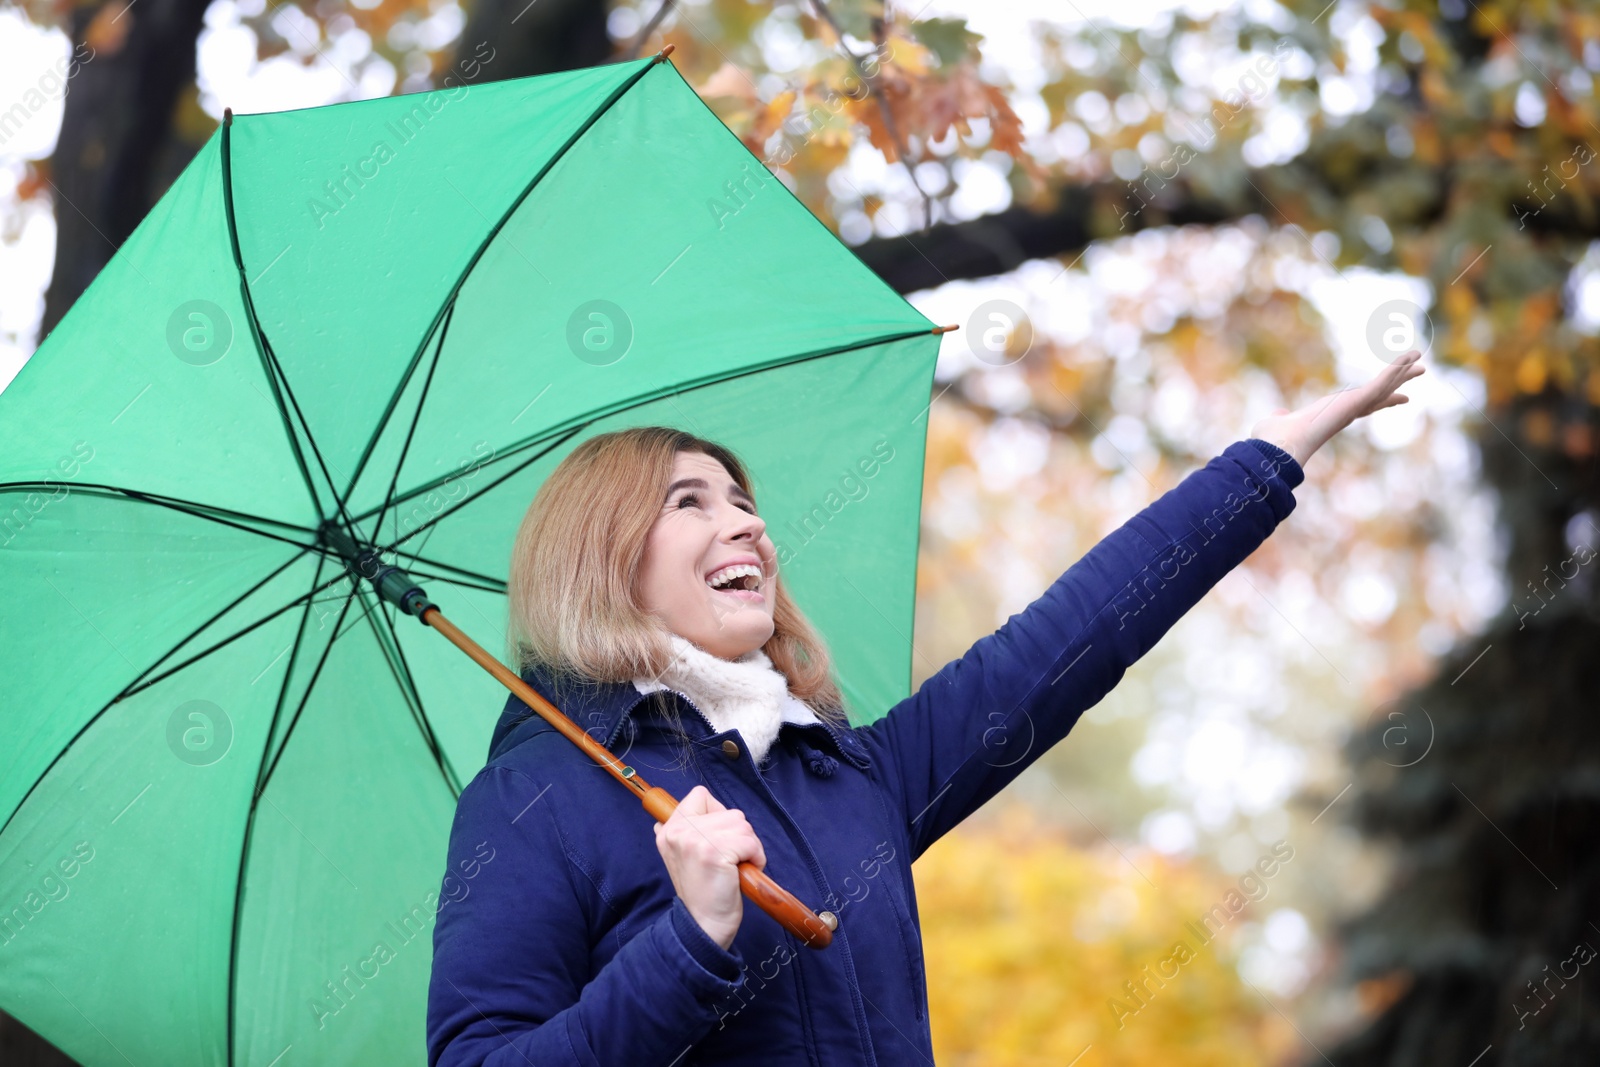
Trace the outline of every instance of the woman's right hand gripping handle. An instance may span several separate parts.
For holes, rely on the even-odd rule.
[[[730,947],[742,920],[743,900],[738,865],[746,860],[762,870],[767,862],[762,844],[741,811],[725,807],[704,785],[696,785],[679,803],[667,820],[654,825],[657,846],[678,896],[706,934],[726,950]]]

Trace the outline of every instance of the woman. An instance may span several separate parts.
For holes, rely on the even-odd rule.
[[[665,1067],[672,1065],[923,1065],[933,1062],[911,862],[1058,741],[1210,586],[1251,553],[1291,511],[1305,460],[1353,419],[1406,400],[1394,390],[1423,371],[1412,352],[1366,383],[1296,412],[1279,411],[1101,542],[1036,600],[868,727],[849,727],[822,643],[786,592],[743,465],[722,447],[669,429],[645,428],[598,436],[577,447],[540,487],[514,543],[510,588],[513,652],[531,686],[681,804],[666,823],[655,824],[632,795],[515,697],[493,733],[489,762],[460,795],[435,931],[427,1026],[430,1065]],[[736,864],[747,859],[814,908],[834,910],[841,923],[830,948],[809,951],[741,896]],[[996,729],[1034,739],[1023,758],[991,748]]]

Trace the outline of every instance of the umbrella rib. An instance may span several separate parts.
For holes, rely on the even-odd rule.
[[[352,537],[358,537],[354,521],[346,509],[344,500],[339,495],[312,433],[289,383],[287,376],[278,362],[270,342],[263,332],[261,339],[265,356],[282,382],[283,390],[287,396],[324,478],[328,484],[339,514],[343,516]]]
[[[411,440],[416,434],[416,424],[422,421],[422,406],[427,404],[427,392],[434,383],[434,371],[438,371],[438,359],[445,351],[445,339],[450,333],[450,319],[456,317],[456,302],[452,301],[443,323],[438,330],[438,343],[434,347],[434,356],[427,366],[427,378],[422,379],[422,393],[416,400],[416,408],[411,415],[411,426],[405,431],[405,442],[400,448],[400,458],[395,461],[394,477],[389,477],[389,488],[378,511],[378,522],[373,523],[374,538],[384,525],[384,514],[395,497],[395,486],[400,485],[400,471],[405,465],[405,459],[411,452]],[[389,402],[391,407],[400,401],[400,396],[416,367],[414,363],[406,369],[405,377]],[[363,474],[358,466],[346,494],[355,493],[355,483]],[[384,425],[389,421],[389,411],[384,411]],[[371,446],[378,446],[378,438],[374,437]],[[366,454],[362,455],[362,466],[366,465]]]
[[[0,828],[1,838],[17,814],[22,810],[37,788],[77,742],[111,707],[155,683],[159,678],[138,685],[138,678],[142,678],[223,614],[235,607],[254,592],[305,554],[303,550],[259,582],[207,622],[185,637],[155,661],[131,683],[93,714],[60,749],[43,771],[38,775]],[[201,654],[206,655],[293,607],[302,597],[289,604]],[[161,676],[162,679],[201,657],[197,656]],[[306,596],[313,596],[316,590]]]
[[[552,155],[531,179],[485,236],[456,279],[445,299],[436,312],[414,354],[406,372],[409,377],[448,311],[453,310],[458,293],[490,245],[533,190],[584,134],[629,90],[662,60],[657,56],[642,63],[639,70],[611,92]],[[351,483],[352,489],[397,403],[405,384],[402,379],[382,419],[376,424]],[[225,160],[228,142],[224,139],[223,147]]]
[[[229,515],[306,534],[315,538],[315,530],[252,514],[143,491],[99,483],[72,483],[70,489],[96,496],[119,495],[165,507],[302,548],[313,547],[288,538],[223,518],[218,515]],[[28,482],[0,483],[0,491],[11,489],[59,489],[64,483]]]
[[[292,609],[304,599],[313,596],[323,588],[331,586],[344,579],[346,575],[342,573],[337,577],[331,579],[324,585],[301,598],[297,598],[248,625],[159,675],[147,679],[141,682],[137,679],[126,688],[116,699],[120,700],[138,693],[160,682],[195,662],[228,645],[284,613]],[[165,655],[163,659],[175,653],[177,649],[204,629],[209,622],[192,633]],[[228,607],[231,609],[256,590],[252,589],[249,593],[244,594]],[[289,565],[285,563],[284,567],[258,584],[257,588]],[[153,670],[159,665],[159,661],[146,670]],[[294,562],[300,557],[297,555],[290,563]]]
[[[395,554],[425,566],[453,572],[463,578],[472,579],[485,584],[491,592],[505,592],[508,584],[506,580],[477,572],[438,560],[402,550],[397,550]]]
[[[370,604],[358,618],[342,631],[339,628],[361,588],[358,581],[347,598],[334,625],[334,634],[330,639],[287,728],[282,742],[278,746],[264,776],[259,780],[256,791],[256,799],[263,794],[278,763],[289,742],[322,668],[337,641],[360,623],[371,610]],[[342,573],[340,578],[325,583],[324,587],[345,577]]]
[[[235,1045],[238,947],[242,918],[242,895],[257,805],[253,794],[248,808],[241,848],[233,905],[233,920],[230,944],[227,1033],[228,1065],[233,1067]],[[319,556],[312,582],[312,593],[306,598],[305,607],[275,704],[258,767],[258,780],[271,744],[272,737],[290,686],[317,588],[327,556]]]
[[[324,516],[324,512],[287,409],[285,408],[276,377],[267,359],[267,342],[257,316],[247,275],[243,265],[236,224],[231,175],[231,116],[223,123],[220,156],[225,214],[232,256],[239,276],[239,283],[245,309],[257,352],[280,414],[293,453],[319,518]]]
[[[264,793],[281,756],[286,749],[301,715],[335,643],[340,635],[339,628],[356,596],[357,584],[346,597],[334,626],[334,633],[325,647],[285,730],[283,739],[274,749],[269,736],[266,749],[272,753],[270,763],[265,762],[265,772],[258,772],[258,780],[251,800],[251,812],[252,818],[259,799]]]
[[[449,575],[431,573],[407,567],[407,573],[414,578],[441,581],[462,588],[471,589],[504,595],[507,591],[505,585],[493,586],[465,580]]]
[[[403,537],[380,550],[381,554],[394,551],[402,544],[423,531],[431,529],[446,517],[478,497],[488,492],[555,449],[588,426],[588,421],[575,426],[543,449],[482,488],[478,492],[464,498],[453,506],[445,510],[409,532]]]
[[[501,453],[494,459],[485,461],[478,469],[483,469],[501,460],[509,460],[530,448],[538,447],[558,436],[562,438],[542,451],[539,456],[547,454],[550,448],[558,446],[573,435],[587,427],[592,420],[586,420],[566,430],[558,429],[533,436]],[[435,479],[400,494],[392,503],[403,504],[457,478],[459,474],[448,474]],[[377,509],[370,509],[357,516],[357,521],[362,521],[374,514]],[[419,527],[392,544],[401,544],[424,527]],[[442,518],[442,514],[429,521]]]
[[[633,399],[612,409],[590,415],[586,421],[579,423],[563,433],[555,440],[531,457],[515,466],[499,477],[381,549],[381,553],[394,552],[404,543],[494,489],[586,428],[596,419],[641,406],[663,396],[676,396],[702,388],[724,383],[781,366],[789,366],[819,358],[825,358],[864,348],[877,346],[926,335],[929,331],[915,330],[804,355],[796,358],[774,361],[742,370],[738,373],[695,382],[679,388]],[[507,452],[504,457],[508,459],[543,442],[536,438]],[[423,486],[400,498],[400,502],[426,491],[432,486]]]
[[[732,374],[714,375],[627,399],[614,406],[592,411],[583,416],[583,421],[566,431],[559,426],[531,436],[482,464],[479,469],[485,469],[497,462],[508,461],[527,449],[540,446],[553,435],[578,433],[594,421],[642,406],[668,396],[678,396],[703,388],[737,380],[743,377],[820,358],[825,358],[927,335],[930,331],[917,329],[867,339],[826,349],[782,357],[744,368]],[[395,503],[403,503],[452,481],[457,475],[449,473],[411,489],[396,498]],[[370,509],[355,517],[360,522],[372,515],[376,509]],[[425,527],[420,527],[391,545],[391,549]],[[473,496],[480,495],[498,485],[496,480]],[[434,517],[433,523],[443,518],[447,512]],[[457,503],[456,508],[473,498],[469,497]]]
[[[366,616],[385,655],[397,685],[405,695],[413,718],[453,799],[459,799],[461,789],[454,773],[442,751],[426,714],[422,699],[406,659],[387,607],[379,601],[377,616],[382,619],[390,637],[389,643],[384,641],[383,634],[369,611]]]
[[[359,618],[344,630],[340,629],[351,606],[361,591],[358,583],[346,597],[334,626],[334,633],[323,649],[302,693],[280,743],[274,748],[272,744],[273,734],[281,717],[310,614],[311,603],[317,592],[344,578],[344,574],[324,584],[318,584],[323,561],[322,557],[310,592],[298,599],[305,601],[305,609],[264,744],[256,783],[248,807],[233,904],[233,923],[231,939],[228,1002],[228,1062],[231,1067],[235,1058],[238,950],[242,921],[242,896],[256,815],[262,798],[279,761],[287,746],[337,640],[360,622]],[[455,784],[423,715],[424,735],[452,795],[458,799],[461,791]],[[413,684],[407,699],[408,707],[415,698],[417,709],[422,707]],[[394,665],[380,636],[379,643],[393,672]],[[370,604],[360,617],[370,617]],[[407,688],[406,683],[400,683],[403,693]]]
[[[357,537],[357,530],[347,511],[302,411],[288,379],[257,316],[238,240],[231,185],[231,121],[224,123],[221,156],[226,215],[233,257],[238,271],[247,314],[259,354],[263,361],[297,459],[320,518],[326,518],[287,411],[283,406],[282,396],[286,395],[330,491],[338,512],[344,517],[351,536]]]
[[[437,525],[428,527],[428,532],[414,552],[405,554],[415,560],[422,557],[420,555],[437,530]],[[375,540],[381,537],[381,528],[375,527],[374,532]]]

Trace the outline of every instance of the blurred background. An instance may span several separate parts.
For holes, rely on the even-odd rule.
[[[1366,378],[1409,347],[1427,350],[1409,405],[1366,419],[1311,460],[1293,518],[1186,617],[1067,738],[916,864],[936,1051],[944,1065],[1574,1065],[1600,1061],[1600,732],[1600,483],[1595,462],[1600,391],[1600,12],[1590,3],[1448,0],[1174,3],[1157,0],[185,0],[58,0],[0,7],[0,387],[9,381],[223,118],[611,63],[675,45],[672,60],[718,116],[870,267],[935,322],[963,326],[945,337],[929,415],[913,687],[1027,604],[1103,536],[1271,412]],[[15,1021],[0,1017],[0,1064],[70,1063]]]

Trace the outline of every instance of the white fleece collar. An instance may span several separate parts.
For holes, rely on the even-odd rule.
[[[801,724],[820,721],[810,707],[789,693],[787,680],[759,647],[733,661],[709,653],[673,632],[667,634],[675,655],[658,679],[635,678],[632,682],[641,695],[669,688],[689,698],[716,732],[738,730],[754,762],[759,763],[767,754],[784,722]]]

